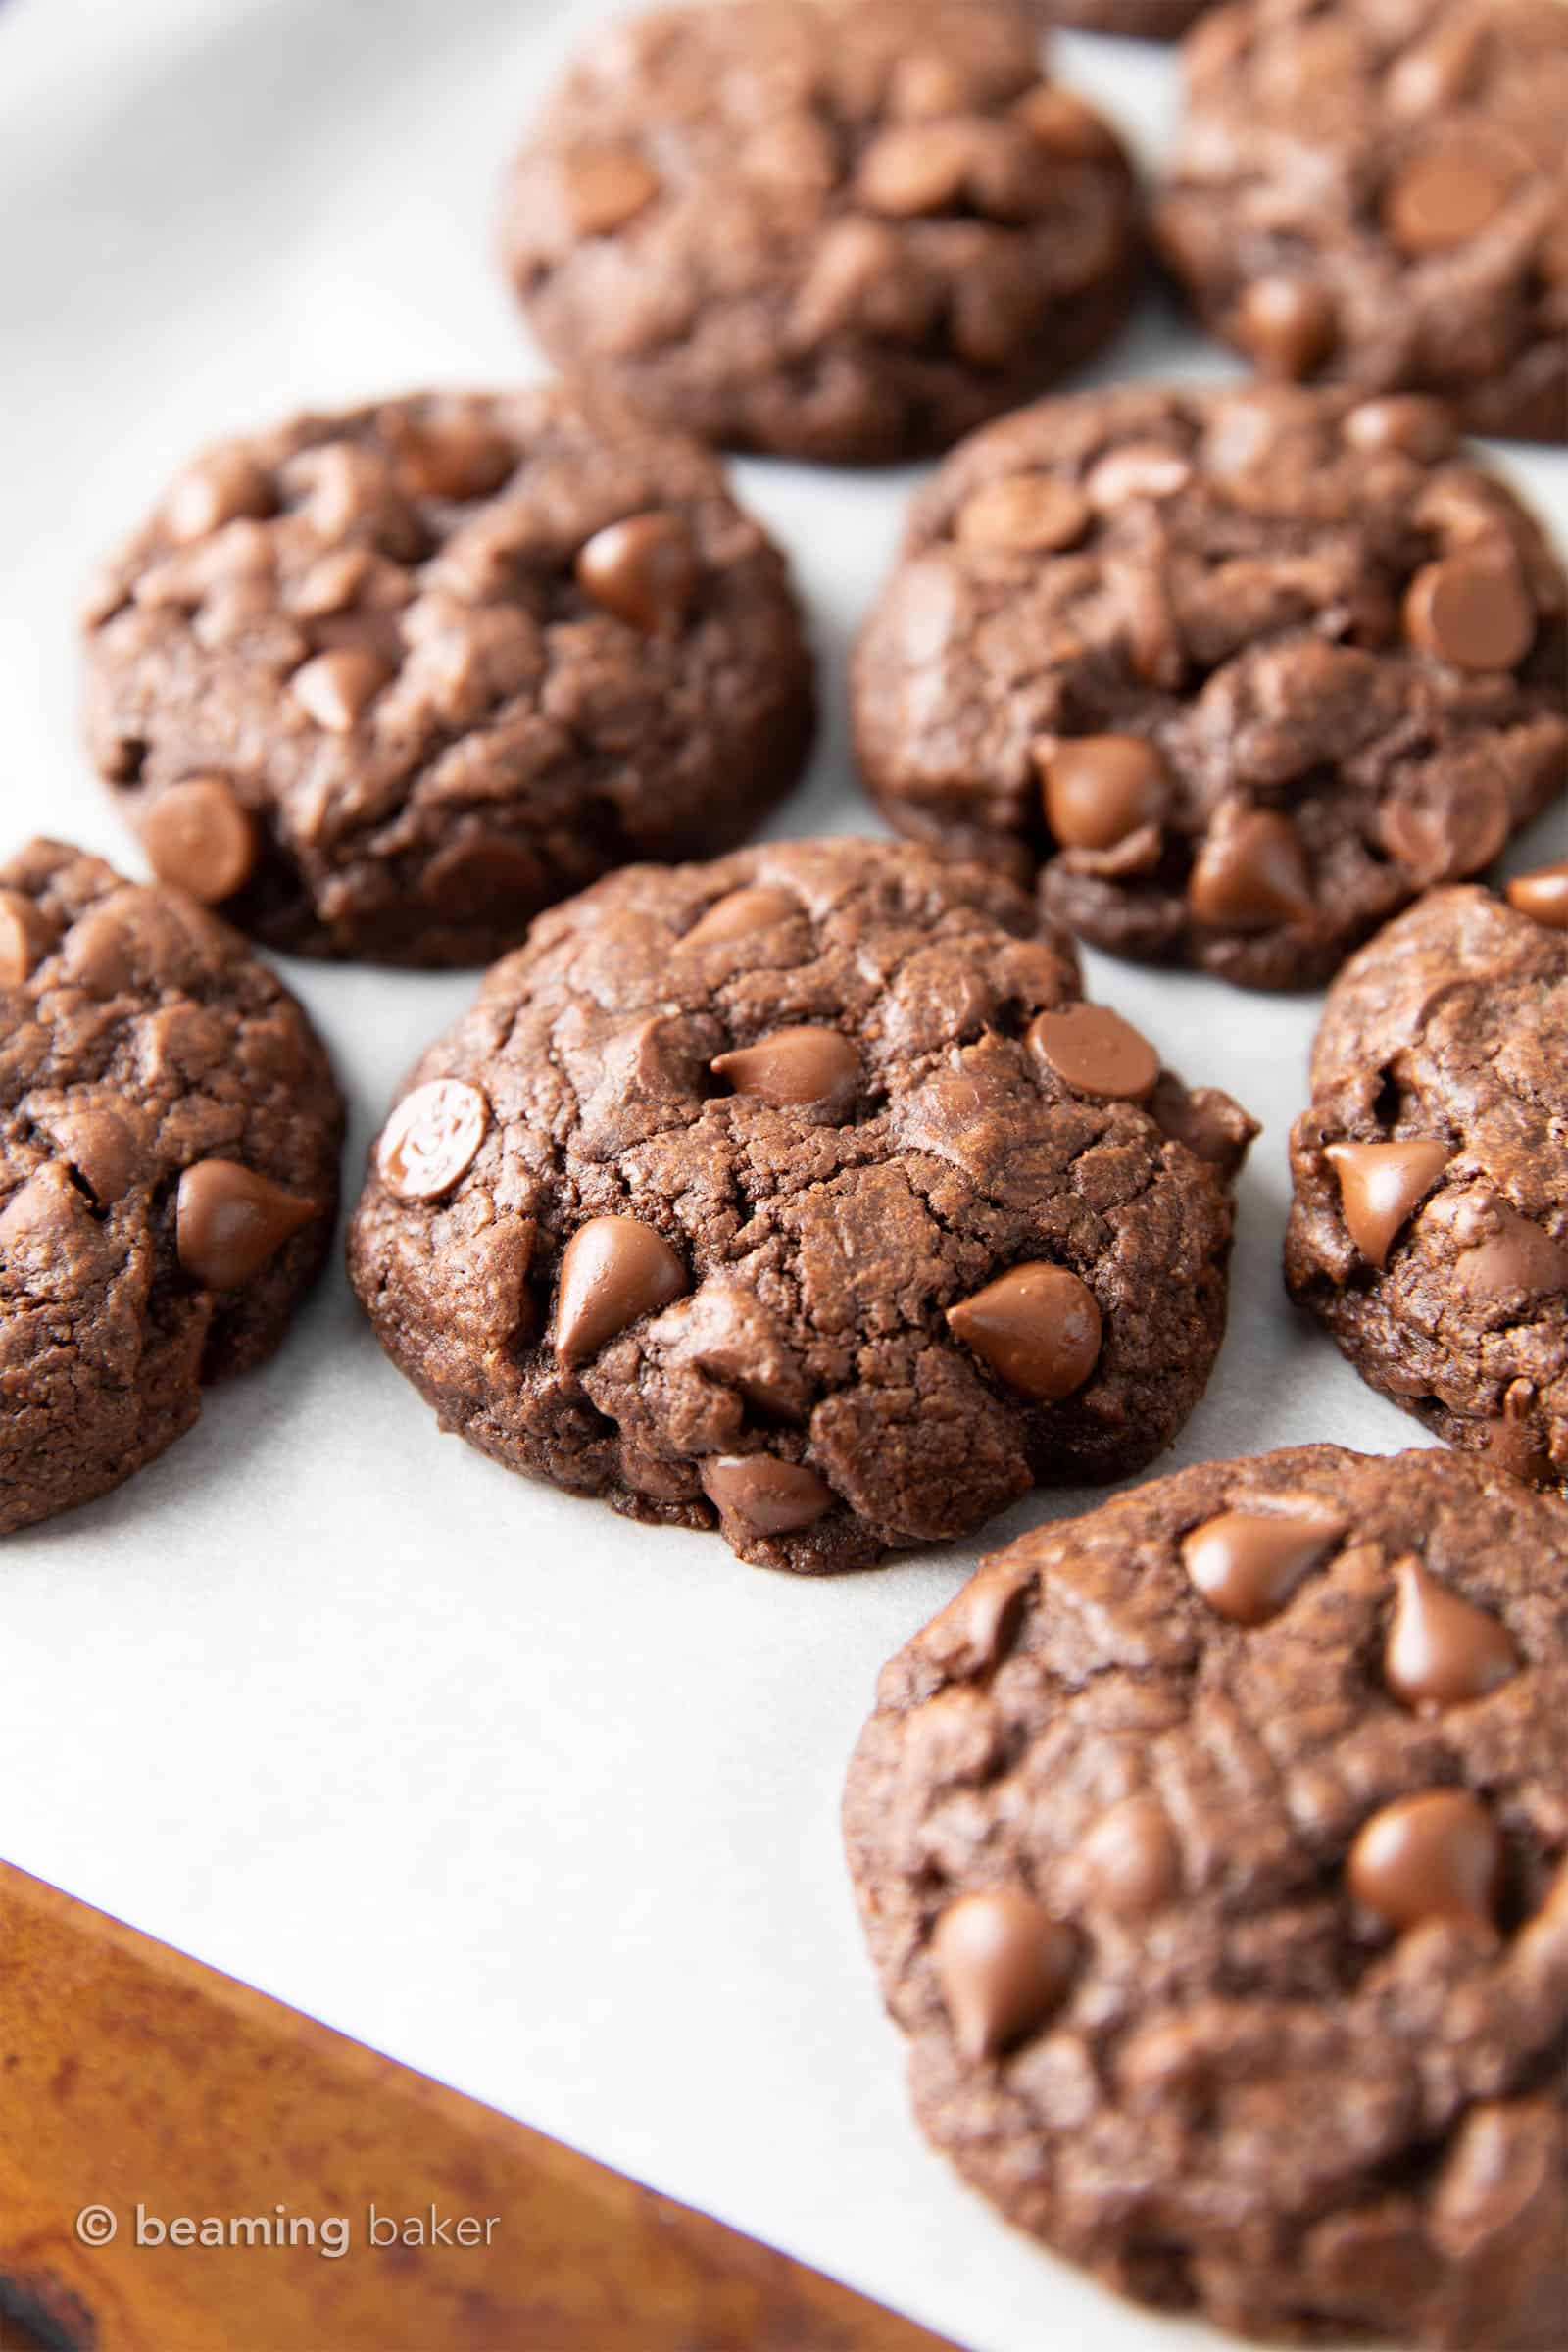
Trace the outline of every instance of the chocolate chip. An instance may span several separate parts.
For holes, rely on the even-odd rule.
[[[99,1206],[107,1207],[125,1196],[141,1162],[141,1146],[136,1130],[137,1114],[98,1105],[83,1110],[65,1113],[50,1122],[54,1141]]]
[[[1193,465],[1178,451],[1156,442],[1133,443],[1117,447],[1096,463],[1084,485],[1093,506],[1112,513],[1136,499],[1157,502],[1176,495],[1192,480]]]
[[[690,1287],[685,1266],[672,1246],[653,1227],[633,1216],[608,1215],[591,1218],[570,1237],[561,1258],[554,1348],[558,1359],[572,1366],[583,1362],[631,1323],[683,1296]]]
[[[271,478],[242,450],[216,450],[187,468],[175,481],[164,502],[163,518],[170,535],[181,545],[199,541],[236,518],[263,518],[274,513],[277,502]]]
[[[1242,811],[1230,823],[1215,825],[1199,851],[1188,885],[1188,902],[1194,915],[1201,923],[1232,930],[1259,930],[1309,919],[1315,910],[1305,855],[1292,820],[1271,809]]]
[[[1427,1197],[1453,1156],[1452,1148],[1439,1140],[1415,1138],[1383,1143],[1335,1143],[1327,1146],[1324,1152],[1338,1179],[1343,1216],[1351,1239],[1364,1261],[1383,1271],[1396,1235],[1418,1204]]]
[[[861,161],[858,183],[859,198],[873,211],[892,218],[908,218],[941,211],[955,204],[964,193],[976,153],[976,124],[966,121],[949,121],[896,126],[873,140]]]
[[[1112,847],[1147,823],[1157,821],[1163,810],[1167,782],[1164,762],[1155,747],[1135,737],[1108,735],[1043,741],[1034,754],[1042,778],[1046,819],[1055,840],[1066,848],[1102,851]]]
[[[1363,1825],[1350,1848],[1346,1881],[1353,1897],[1397,1932],[1437,1919],[1474,1919],[1490,1925],[1501,1890],[1503,1855],[1500,1834],[1489,1811],[1466,1789],[1440,1788],[1401,1798],[1382,1808]]]
[[[1491,864],[1507,841],[1514,820],[1505,776],[1476,760],[1469,762],[1455,789],[1434,807],[1401,792],[1382,807],[1377,824],[1380,844],[1405,866],[1419,887],[1471,875]]]
[[[32,903],[20,892],[0,889],[0,986],[15,987],[22,985],[30,974],[36,956],[36,919]]]
[[[1538,627],[1535,608],[1515,566],[1479,553],[1460,553],[1424,566],[1413,577],[1403,602],[1405,636],[1420,651],[1468,672],[1513,669],[1530,651]]]
[[[795,917],[801,910],[799,903],[789,892],[765,886],[752,886],[732,892],[708,908],[685,936],[683,945],[707,946],[747,937]]]
[[[1309,374],[1333,350],[1336,334],[1336,313],[1332,298],[1324,288],[1305,280],[1282,275],[1266,275],[1253,280],[1245,291],[1232,323],[1235,336],[1266,375],[1297,380]]]
[[[458,501],[471,501],[496,492],[517,468],[520,455],[514,445],[475,417],[460,416],[408,425],[398,436],[398,478],[407,495]],[[388,415],[401,420],[401,411],[393,410]]]
[[[766,1454],[710,1456],[702,1461],[700,1472],[703,1488],[722,1516],[736,1520],[750,1535],[768,1536],[796,1532],[816,1522],[832,1508],[836,1498],[831,1488],[807,1465],[791,1463]]]
[[[1383,220],[1389,235],[1411,258],[1446,252],[1474,238],[1496,217],[1511,193],[1508,179],[1494,163],[1474,153],[1452,148],[1428,151],[1404,165],[1383,197]]]
[[[1074,1273],[1054,1263],[1041,1261],[1019,1265],[947,1311],[948,1327],[1012,1390],[1035,1403],[1056,1403],[1082,1387],[1095,1369],[1102,1344],[1102,1315],[1094,1295]]]
[[[260,1270],[288,1239],[320,1213],[318,1203],[293,1194],[240,1163],[217,1157],[197,1163],[181,1175],[176,1198],[176,1250],[181,1268],[203,1287],[223,1291],[240,1286]]]
[[[1568,1252],[1533,1220],[1494,1197],[1479,1205],[1472,1240],[1467,1238],[1472,1223],[1468,1218],[1455,1221],[1454,1236],[1462,1249],[1454,1269],[1454,1280],[1467,1297],[1492,1301],[1510,1299],[1533,1300],[1568,1293]]]
[[[1512,878],[1506,885],[1506,899],[1514,908],[1549,928],[1568,929],[1568,858]]]
[[[1508,1634],[1495,1617],[1455,1594],[1412,1556],[1399,1561],[1393,1570],[1398,1593],[1384,1650],[1383,1670],[1386,1686],[1406,1706],[1427,1715],[1485,1696],[1518,1672],[1519,1659]]]
[[[674,514],[648,513],[623,519],[597,532],[578,553],[575,575],[582,592],[605,611],[650,636],[675,637],[683,626],[702,573],[687,526]]]
[[[546,872],[539,858],[523,847],[497,836],[482,833],[460,838],[433,857],[418,885],[421,901],[452,917],[468,915],[496,920],[507,910],[514,910],[520,918],[550,893]]]
[[[223,777],[204,774],[168,786],[139,814],[139,833],[151,866],[160,879],[184,889],[205,905],[218,905],[237,892],[252,875],[260,854],[255,822]]]
[[[933,1968],[961,2054],[972,2061],[995,2056],[1037,2028],[1059,2003],[1071,1984],[1077,1958],[1076,1937],[1033,1898],[1013,1888],[967,1894],[944,1908],[933,1929],[930,1948]]]
[[[389,682],[392,672],[388,665],[366,646],[341,646],[323,653],[303,664],[293,675],[289,685],[295,701],[321,729],[336,733],[349,733],[376,694]]]
[[[1027,1032],[1027,1043],[1071,1089],[1094,1098],[1114,1101],[1143,1101],[1152,1092],[1160,1073],[1159,1055],[1146,1038],[1110,1008],[1079,1003],[1059,1010],[1042,1011]]]
[[[920,1649],[947,1672],[966,1675],[994,1667],[1010,1647],[1021,1623],[1027,1598],[1036,1582],[1033,1576],[1010,1562],[983,1565],[918,1636]]]
[[[1102,1816],[1077,1850],[1094,1900],[1117,1917],[1143,1917],[1163,1907],[1177,1889],[1180,1859],[1173,1831],[1163,1808],[1152,1796],[1141,1795],[1126,1799]]]
[[[1358,449],[1370,453],[1394,451],[1424,464],[1436,462],[1453,449],[1457,438],[1449,412],[1438,401],[1414,395],[1386,397],[1360,403],[1346,416],[1341,428],[1346,439]]]
[[[961,545],[1025,553],[1057,551],[1071,546],[1083,536],[1093,516],[1089,502],[1077,486],[1049,473],[1031,473],[999,479],[973,495],[959,511],[954,529]]]
[[[644,209],[661,190],[659,176],[638,150],[624,145],[580,146],[571,152],[563,165],[564,192],[573,228],[584,237],[609,234]]]
[[[714,1057],[710,1067],[729,1083],[735,1095],[756,1099],[779,1107],[814,1104],[846,1106],[858,1082],[860,1065],[858,1047],[838,1031],[808,1024],[776,1031],[750,1047],[737,1049]]]
[[[1025,94],[1013,109],[1014,120],[1054,156],[1074,161],[1104,160],[1118,153],[1118,142],[1108,123],[1084,101],[1065,88],[1054,83],[1043,83]]]
[[[1345,1519],[1309,1497],[1276,1509],[1231,1509],[1197,1527],[1183,1540],[1180,1556],[1194,1587],[1217,1613],[1248,1628],[1264,1623],[1284,1607],[1307,1573],[1318,1565],[1344,1535]]]
[[[453,1188],[471,1165],[489,1123],[490,1105],[482,1090],[466,1082],[451,1078],[428,1081],[414,1090],[395,1107],[376,1146],[375,1164],[380,1181],[398,1200],[409,1201],[430,1201]]]

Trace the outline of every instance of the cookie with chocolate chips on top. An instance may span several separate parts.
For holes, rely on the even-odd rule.
[[[858,757],[878,806],[897,827],[1038,881],[1047,915],[1111,954],[1188,963],[1250,987],[1292,988],[1323,981],[1359,941],[1425,888],[1477,873],[1563,790],[1567,769],[1565,578],[1540,525],[1509,488],[1461,445],[1436,404],[1288,387],[1207,390],[1134,385],[1046,402],[988,428],[956,451],[916,503],[902,556],[856,650],[853,691]]]
[[[236,934],[178,890],[124,881],[101,860],[59,843],[37,840],[0,868],[0,996],[5,1011],[0,1089],[0,1532],[11,1532],[107,1493],[162,1452],[199,1417],[203,1386],[270,1357],[324,1260],[335,1218],[344,1109],[325,1054],[299,1004]]]
[[[570,391],[538,386],[508,396],[428,394],[299,420],[198,457],[94,586],[87,630],[89,744],[157,871],[272,946],[293,952],[420,965],[482,963],[520,939],[534,913],[623,861],[706,854],[740,841],[801,774],[814,730],[813,668],[783,557],[733,499],[712,457]]]
[[[1298,1303],[1321,1320],[1362,1376],[1446,1440],[1537,1483],[1568,1485],[1568,860],[1515,877],[1502,901],[1477,888],[1433,893],[1385,929],[1347,965],[1330,993],[1312,1056],[1312,1104],[1292,1135],[1294,1198],[1286,1248],[1286,1281]]]
[[[719,444],[823,461],[880,463],[935,451],[1086,361],[1121,325],[1141,266],[1133,170],[1115,132],[1087,103],[1044,77],[1037,37],[1011,0],[707,0],[598,28],[514,164],[504,202],[504,263],[536,334],[561,367],[611,386],[650,416]]]
[[[964,1535],[1039,1481],[1113,1479],[1168,1445],[1203,1391],[1223,1331],[1234,1180],[1254,1125],[1224,1094],[1184,1086],[1127,1022],[1082,1001],[1070,951],[1006,880],[911,846],[848,839],[758,849],[707,865],[630,869],[539,920],[527,946],[494,967],[472,1009],[422,1059],[383,1129],[350,1234],[351,1277],[385,1349],[453,1428],[495,1458],[645,1520],[719,1529],[743,1559],[801,1572],[858,1567],[892,1549]]]
[[[1568,438],[1568,20],[1561,0],[1245,0],[1209,15],[1185,48],[1187,103],[1172,172],[1154,210],[1161,250],[1206,322],[1269,375],[1342,382],[1370,393],[1420,392],[1448,398],[1466,430],[1552,441]]]
[[[1322,1445],[1189,1468],[1028,1534],[996,1555],[887,1667],[848,1775],[844,1818],[850,1867],[886,2003],[906,2035],[915,2113],[930,2138],[1009,2220],[1125,2294],[1275,2342],[1374,2338],[1464,2352],[1544,2352],[1568,2306],[1568,2115],[1562,2098],[1568,1966],[1568,1509],[1488,1466],[1435,1449],[1373,1459]]]

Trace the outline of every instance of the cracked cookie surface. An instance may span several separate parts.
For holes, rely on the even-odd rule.
[[[1131,386],[1045,402],[987,429],[955,453],[916,503],[902,555],[854,657],[854,709],[858,761],[883,812],[903,830],[995,860],[1021,880],[1037,868],[1047,914],[1110,953],[1196,965],[1248,986],[1295,987],[1324,980],[1358,941],[1424,888],[1476,873],[1562,790],[1568,767],[1564,575],[1538,523],[1502,482],[1460,445],[1438,405],[1290,387],[1211,391]]]
[[[1132,169],[1113,131],[1080,99],[1043,78],[1037,40],[1016,7],[980,0],[718,0],[663,11],[597,32],[514,167],[504,204],[504,263],[538,335],[559,364],[610,383],[646,413],[712,442],[820,460],[882,462],[941,448],[1084,361],[1122,321],[1138,264]]]
[[[1568,1511],[1499,1473],[1439,1450],[1375,1459],[1320,1446],[1187,1469],[1025,1536],[994,1558],[888,1666],[849,1773],[844,1815],[850,1866],[887,2004],[907,2037],[912,2099],[924,2131],[1005,2216],[1125,2293],[1273,2340],[1359,2335],[1491,2352],[1534,2352],[1558,2338],[1568,2282],[1568,2132],[1561,2072],[1568,2008]]]
[[[1254,0],[1215,12],[1187,44],[1187,104],[1171,176],[1154,209],[1158,242],[1205,321],[1268,374],[1345,382],[1370,392],[1434,392],[1451,401],[1467,430],[1546,440],[1568,439],[1568,21],[1559,0]]]
[[[294,1307],[322,1265],[334,1224],[344,1111],[325,1053],[295,999],[235,933],[178,891],[122,880],[104,861],[55,842],[35,841],[0,869],[0,989],[6,1012],[0,1074],[0,1532],[22,1527],[112,1490],[196,1421],[204,1384],[259,1364],[279,1347]]]
[[[813,669],[783,556],[736,503],[710,455],[556,386],[502,396],[428,394],[315,416],[208,451],[177,477],[157,513],[95,582],[87,618],[88,730],[93,756],[158,869],[270,945],[294,952],[425,965],[485,962],[521,938],[533,913],[619,863],[731,847],[800,776],[814,729]]]
[[[420,1061],[383,1132],[350,1234],[350,1272],[384,1348],[452,1427],[496,1458],[643,1518],[721,1529],[742,1558],[806,1571],[860,1566],[894,1547],[963,1535],[1041,1480],[1110,1479],[1143,1464],[1168,1443],[1200,1396],[1222,1336],[1234,1177],[1254,1126],[1225,1095],[1185,1087],[1128,1024],[1081,1002],[1070,951],[1004,879],[907,846],[848,839],[758,849],[704,866],[630,869],[540,919],[527,946],[489,973],[474,1006]]]
[[[1348,964],[1330,993],[1312,1056],[1312,1103],[1292,1133],[1293,1203],[1286,1245],[1286,1280],[1297,1302],[1318,1317],[1364,1378],[1452,1445],[1480,1451],[1528,1480],[1568,1485],[1568,879],[1555,868],[1556,893],[1541,894],[1554,869],[1510,884],[1510,905],[1478,888],[1432,893],[1382,932]]]

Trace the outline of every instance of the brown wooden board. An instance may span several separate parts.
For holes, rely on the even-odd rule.
[[[0,1863],[0,2346],[56,2346],[59,2352],[944,2352],[938,2338],[796,2262],[376,2053]],[[168,2232],[186,2220],[199,2242],[178,2245]]]

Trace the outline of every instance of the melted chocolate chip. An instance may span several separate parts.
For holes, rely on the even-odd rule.
[[[1347,1883],[1353,1897],[1397,1932],[1434,1920],[1468,1918],[1490,1925],[1501,1890],[1503,1854],[1501,1836],[1490,1812],[1468,1790],[1440,1788],[1398,1799],[1374,1814],[1356,1836],[1347,1863]]]
[[[35,916],[31,903],[20,892],[0,889],[0,987],[18,987],[29,976],[35,957]]]
[[[1394,1571],[1398,1594],[1384,1649],[1384,1683],[1404,1705],[1426,1715],[1482,1697],[1517,1673],[1520,1661],[1508,1634],[1494,1616],[1454,1594],[1413,1556],[1399,1561]]]
[[[1021,553],[1057,551],[1071,546],[1084,536],[1092,518],[1091,504],[1077,485],[1051,474],[1035,473],[1001,478],[973,495],[959,512],[955,528],[962,545]]]
[[[376,1169],[382,1183],[401,1201],[433,1200],[455,1186],[472,1163],[489,1123],[490,1105],[482,1090],[460,1079],[437,1079],[417,1087],[395,1107],[376,1146]]]
[[[1181,1543],[1182,1561],[1195,1588],[1217,1613],[1244,1626],[1256,1626],[1280,1612],[1308,1572],[1320,1564],[1344,1534],[1344,1519],[1310,1497],[1270,1509],[1230,1509],[1193,1530]]]
[[[796,1532],[815,1523],[835,1505],[834,1492],[808,1465],[791,1463],[766,1454],[710,1456],[701,1465],[701,1480],[707,1494],[723,1517],[735,1519],[749,1534],[767,1536]]]
[[[1399,1230],[1436,1184],[1453,1156],[1452,1148],[1435,1139],[1414,1138],[1383,1143],[1337,1143],[1326,1146],[1325,1156],[1334,1169],[1340,1186],[1342,1211],[1349,1236],[1366,1262],[1383,1271]]]
[[[1514,908],[1549,928],[1568,929],[1568,858],[1512,878],[1506,885],[1506,899]]]
[[[648,513],[623,519],[597,532],[579,552],[575,576],[584,594],[605,611],[648,635],[671,638],[680,634],[702,575],[699,560],[686,524],[673,514]]]
[[[1536,610],[1515,566],[1478,552],[1455,554],[1424,566],[1412,579],[1403,606],[1404,631],[1412,644],[1435,659],[1466,671],[1506,670],[1516,666],[1530,651],[1537,629]]]
[[[572,1366],[584,1362],[628,1325],[684,1295],[689,1287],[685,1265],[665,1238],[639,1218],[609,1214],[590,1219],[569,1238],[561,1259],[554,1348],[558,1359]]]
[[[1007,1387],[1035,1403],[1054,1403],[1073,1394],[1091,1377],[1100,1354],[1102,1332],[1101,1311],[1093,1293],[1075,1274],[1057,1264],[1042,1261],[1017,1266],[947,1311],[947,1321],[955,1336],[988,1365]]]
[[[801,910],[799,903],[788,891],[760,885],[735,890],[707,909],[685,936],[684,946],[707,946],[748,937],[797,916]]]
[[[1032,1023],[1026,1039],[1029,1045],[1071,1089],[1091,1097],[1113,1101],[1142,1101],[1152,1093],[1161,1070],[1158,1055],[1148,1040],[1110,1008],[1082,1003],[1057,1010],[1042,1012]]]
[[[1304,279],[1269,274],[1251,281],[1244,293],[1234,323],[1234,334],[1265,374],[1292,380],[1304,377],[1328,356],[1335,342],[1336,313],[1333,299],[1325,289]]]
[[[734,1094],[782,1107],[820,1104],[839,1110],[847,1106],[858,1082],[860,1064],[858,1047],[838,1031],[810,1024],[776,1031],[750,1047],[737,1049],[714,1057],[710,1067],[728,1082]]]
[[[216,1291],[236,1288],[257,1273],[285,1242],[320,1212],[316,1200],[302,1199],[237,1162],[216,1158],[197,1163],[181,1176],[176,1199],[176,1248],[181,1268],[195,1281]]]
[[[1471,240],[1490,224],[1510,197],[1510,182],[1492,161],[1458,148],[1431,150],[1410,160],[1396,176],[1384,196],[1383,217],[1389,235],[1412,259],[1446,252]]]
[[[1137,1919],[1163,1908],[1178,1887],[1180,1857],[1172,1828],[1163,1808],[1153,1796],[1140,1795],[1126,1799],[1102,1816],[1080,1845],[1077,1854],[1094,1900],[1117,1917]]]
[[[1315,910],[1309,875],[1299,836],[1289,818],[1274,810],[1256,809],[1241,813],[1234,822],[1210,832],[1198,854],[1189,882],[1188,902],[1197,920],[1224,929],[1257,930],[1309,919]]]
[[[302,665],[290,679],[290,690],[296,703],[318,727],[331,733],[347,734],[393,674],[387,662],[366,646],[346,645],[321,653]]]
[[[158,878],[184,889],[205,905],[218,905],[240,889],[255,869],[260,850],[254,821],[223,777],[210,775],[193,777],[168,787],[140,813],[139,832],[149,860]]]
[[[930,1937],[932,1963],[961,2054],[971,2061],[994,2057],[1041,2025],[1069,1989],[1077,1958],[1076,1937],[1031,1897],[1015,1889],[1000,1889],[961,1896],[940,1914]]]
[[[1108,735],[1046,741],[1034,753],[1042,779],[1045,814],[1054,838],[1066,849],[1107,850],[1162,813],[1167,786],[1165,765],[1155,747],[1136,737]]]

